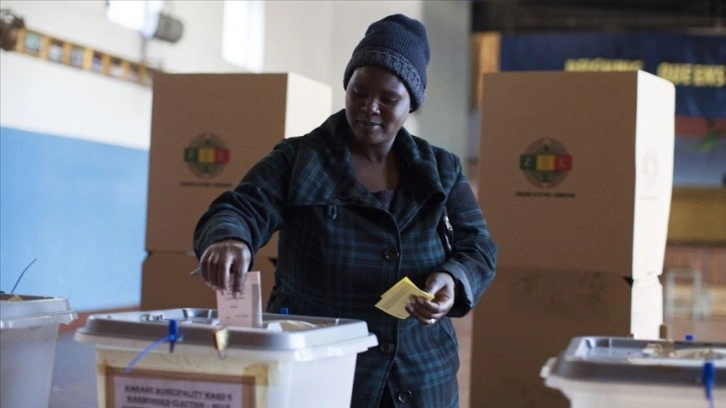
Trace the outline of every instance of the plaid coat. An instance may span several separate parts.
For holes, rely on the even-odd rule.
[[[442,408],[459,406],[456,374],[459,366],[457,337],[448,317],[427,328],[412,318],[399,320],[374,307],[383,293],[405,275],[423,289],[427,276],[435,271],[446,271],[453,276],[457,286],[455,304],[448,316],[461,317],[476,304],[494,277],[497,246],[490,237],[480,208],[464,175],[458,157],[400,129],[394,144],[400,158],[400,180],[390,207],[386,208],[356,180],[346,142],[348,128],[343,109],[307,135],[283,140],[245,175],[237,187],[217,198],[200,220],[195,233],[195,250],[198,256],[213,242],[230,238],[245,241],[254,254],[279,229],[278,258],[275,284],[268,309],[278,313],[280,305],[287,307],[291,314],[365,319],[371,332],[377,335],[379,346],[358,355],[352,403],[353,407],[377,407],[384,390],[389,389],[397,405],[404,406]],[[454,232],[452,256],[448,259],[437,228],[446,206]]]

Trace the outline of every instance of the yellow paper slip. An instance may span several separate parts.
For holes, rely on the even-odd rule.
[[[419,289],[408,277],[404,277],[381,296],[381,300],[374,306],[391,315],[400,319],[406,319],[409,315],[405,308],[410,301],[410,296],[420,296],[430,300],[434,300],[434,295]]]

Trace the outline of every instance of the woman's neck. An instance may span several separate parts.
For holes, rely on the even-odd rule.
[[[353,168],[357,178],[369,191],[374,192],[385,190],[392,190],[397,188],[399,177],[399,167],[398,156],[395,151],[389,149],[388,155],[384,155],[379,152],[372,152],[366,156],[360,155],[351,150],[351,159]]]

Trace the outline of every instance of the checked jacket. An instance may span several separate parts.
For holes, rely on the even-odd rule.
[[[235,189],[219,196],[200,219],[194,234],[195,251],[198,257],[213,242],[232,238],[245,242],[254,254],[279,229],[276,281],[268,306],[269,312],[279,312],[280,306],[288,307],[290,314],[361,319],[377,337],[379,345],[357,355],[352,407],[377,407],[384,392],[390,392],[397,406],[442,408],[459,406],[456,376],[459,365],[457,338],[450,317],[462,317],[475,305],[494,278],[497,247],[489,234],[482,212],[464,175],[458,157],[411,134],[403,127],[397,135],[393,147],[398,152],[400,179],[390,206],[386,207],[356,180],[346,140],[349,130],[343,109],[307,135],[283,140],[245,175]],[[406,275],[422,289],[427,277],[434,271],[449,272],[456,282],[455,305],[448,315],[429,328],[410,318],[402,320],[386,314],[374,306],[382,294]],[[451,256],[447,260],[446,252],[437,228],[445,208],[454,231]]]

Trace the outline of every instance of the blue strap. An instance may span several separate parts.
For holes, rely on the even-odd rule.
[[[169,320],[168,331],[167,336],[157,340],[153,343],[148,346],[137,355],[124,370],[124,373],[128,374],[136,364],[152,350],[157,347],[161,344],[165,342],[169,342],[170,347],[169,352],[173,354],[175,343],[180,340],[178,325],[176,320]]]

